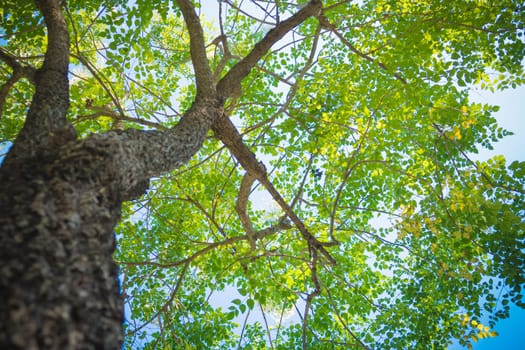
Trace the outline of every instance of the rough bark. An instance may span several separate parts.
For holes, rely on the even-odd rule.
[[[47,28],[48,44],[43,65],[34,73],[35,87],[35,93],[23,127],[18,137],[5,161],[6,164],[18,157],[33,156],[44,148],[51,148],[76,138],[76,133],[72,126],[66,122],[66,115],[69,104],[68,66],[69,62],[69,37],[66,23],[61,11],[58,1],[46,0],[35,1],[37,7],[43,15]]]
[[[0,177],[0,225],[2,233],[0,237],[0,318],[0,349],[115,349],[120,346],[122,339],[123,304],[120,298],[117,278],[118,272],[112,256],[115,246],[113,229],[120,215],[120,200],[118,190],[108,176],[111,172],[101,172],[99,167],[107,165],[103,156],[87,150],[84,159],[78,162],[74,160],[62,161],[59,153],[45,157],[27,159],[18,166],[12,166],[8,169],[3,168]]]

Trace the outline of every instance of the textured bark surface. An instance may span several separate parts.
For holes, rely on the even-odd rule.
[[[104,157],[87,152],[83,160],[62,161],[59,154],[38,158],[27,159],[19,166],[3,169],[0,178],[0,225],[1,229],[0,244],[0,349],[117,349],[122,341],[123,304],[120,299],[117,277],[118,272],[112,256],[115,246],[113,230],[120,213],[119,193],[108,178],[109,172],[100,172]]]
[[[32,155],[44,148],[51,148],[76,138],[76,133],[74,129],[66,120],[66,115],[69,104],[69,87],[68,78],[69,54],[69,37],[66,23],[61,11],[58,1],[46,0],[35,1],[37,7],[43,15],[47,28],[48,44],[43,65],[34,73],[35,91],[24,125],[4,163],[9,163],[14,158]]]

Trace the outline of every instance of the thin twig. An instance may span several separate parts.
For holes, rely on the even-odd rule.
[[[240,188],[238,194],[237,201],[235,207],[236,212],[237,212],[242,225],[247,234],[250,245],[252,250],[256,250],[256,238],[252,223],[247,212],[247,205],[249,196],[251,191],[251,187],[255,181],[255,177],[248,172],[246,172],[242,179]]]
[[[390,73],[397,79],[401,82],[406,85],[407,81],[398,73],[391,73],[390,69],[383,63],[375,59],[364,53],[359,50],[348,41],[337,29],[335,25],[331,24],[327,18],[323,15],[319,15],[318,18],[321,25],[328,30],[336,35],[344,45],[348,47],[349,49],[360,57],[370,62],[378,65],[382,69]]]

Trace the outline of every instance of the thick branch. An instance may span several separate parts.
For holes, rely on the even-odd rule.
[[[223,142],[245,170],[258,179],[262,178],[266,176],[266,169],[264,165],[258,162],[255,156],[242,141],[242,138],[238,131],[235,127],[232,122],[226,115],[222,115],[219,119],[216,120],[212,126],[212,129],[215,134],[215,136]]]
[[[36,90],[24,125],[14,145],[6,159],[6,163],[13,159],[33,155],[38,150],[55,147],[76,138],[76,134],[73,128],[66,123],[66,115],[69,104],[68,66],[69,62],[69,38],[66,23],[57,0],[38,0],[36,3],[44,18],[48,33],[48,43],[43,66],[35,73],[35,80]]]
[[[85,141],[75,150],[70,151],[68,157],[72,159],[84,157],[83,147],[103,152],[105,157],[110,157],[112,166],[117,170],[114,179],[123,193],[136,192],[137,185],[143,184],[150,178],[175,169],[186,163],[201,147],[213,121],[224,112],[216,100],[201,100],[194,103],[173,129],[161,131],[157,130],[138,130],[132,129],[111,131],[106,133],[93,135]]]
[[[333,265],[337,264],[334,258],[328,253],[324,247],[333,243],[321,243],[309,232],[301,220],[280,194],[267,177],[266,169],[262,163],[258,162],[255,156],[243,142],[239,133],[227,115],[223,115],[212,124],[212,129],[215,134],[226,146],[247,172],[264,186],[302,234],[309,246],[321,252]],[[242,79],[246,76],[257,63],[260,58],[265,55],[272,45],[283,37],[291,30],[311,16],[320,14],[322,5],[319,0],[312,0],[298,12],[288,19],[280,23],[266,34],[264,38],[255,46],[249,54],[232,68],[218,83],[217,90],[218,98],[222,101],[239,91]]]
[[[215,94],[213,73],[212,72],[207,58],[203,32],[198,16],[195,12],[194,7],[189,0],[177,0],[177,4],[182,12],[190,37],[190,52],[196,77],[197,97],[210,97]]]
[[[67,74],[69,63],[69,36],[67,26],[58,1],[56,0],[36,0],[35,2],[38,8],[44,17],[46,25],[48,31],[47,35],[48,39],[48,43],[42,70],[52,70],[60,72],[62,74]]]
[[[263,39],[255,45],[251,52],[243,59],[234,66],[219,82],[217,86],[217,92],[223,100],[229,98],[241,89],[241,82],[243,78],[247,76],[260,59],[267,53],[271,46],[284,37],[287,33],[310,17],[319,14],[322,5],[320,0],[312,0],[298,12],[286,20],[281,22],[275,27],[267,33]]]

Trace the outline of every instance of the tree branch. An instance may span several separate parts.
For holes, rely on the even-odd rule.
[[[4,61],[7,65],[11,67],[12,71],[12,75],[8,79],[0,88],[0,117],[1,119],[4,104],[10,89],[22,78],[27,78],[30,82],[35,83],[35,70],[33,67],[20,64],[14,56],[7,51],[0,47],[0,60]]]
[[[323,254],[331,264],[336,264],[335,260],[326,250],[324,246],[334,245],[338,242],[321,243],[311,234],[300,219],[268,179],[265,166],[257,160],[255,156],[243,142],[241,136],[227,115],[224,114],[212,124],[212,129],[215,134],[228,148],[233,155],[250,175],[258,180],[268,191],[301,233],[309,245]],[[312,0],[298,12],[287,20],[279,23],[276,27],[269,31],[263,39],[257,43],[250,53],[233,67],[217,84],[217,93],[220,102],[240,91],[241,81],[256,65],[259,59],[266,54],[272,45],[283,37],[291,30],[311,16],[320,14],[322,6],[320,0]]]
[[[236,242],[241,241],[246,239],[246,236],[236,236],[222,241],[211,243],[204,248],[195,252],[188,257],[178,261],[172,262],[165,262],[165,263],[153,261],[117,261],[118,264],[129,266],[152,266],[159,267],[163,268],[174,267],[191,263],[199,257],[214,249],[219,247],[231,245]]]
[[[259,305],[260,310],[263,317],[264,322],[266,331],[266,333],[270,347],[273,350],[275,349],[273,344],[271,334],[270,327],[269,327],[267,319],[266,314],[261,303],[258,303]]]
[[[250,193],[251,187],[255,180],[255,177],[248,172],[246,172],[242,180],[238,195],[237,202],[235,208],[241,221],[243,227],[247,234],[248,240],[252,249],[255,250],[256,246],[256,241],[263,238],[271,235],[282,230],[286,230],[292,227],[286,216],[280,218],[276,224],[261,230],[255,231],[252,223],[247,211],[247,205]]]
[[[324,15],[318,16],[320,24],[325,28],[334,33],[340,40],[343,44],[349,48],[349,49],[360,57],[370,62],[378,65],[382,69],[388,72],[390,72],[389,68],[383,63],[377,60],[362,52],[352,45],[337,29]],[[391,73],[395,78],[401,82],[406,85],[407,81],[398,73]]]
[[[36,0],[35,2],[37,7],[44,17],[44,18],[48,32],[48,43],[42,70],[52,70],[60,72],[62,74],[67,74],[69,65],[69,35],[66,23],[59,4],[58,0]]]
[[[177,3],[182,13],[187,26],[190,38],[190,52],[196,78],[197,98],[215,96],[215,83],[206,53],[206,49],[202,27],[199,18],[195,12],[194,7],[189,0],[177,0]]]
[[[229,5],[229,6],[237,11],[246,17],[251,19],[261,24],[271,25],[275,25],[275,22],[269,22],[264,19],[260,19],[255,16],[244,10],[239,6],[235,4],[230,0],[225,0],[223,1]],[[257,4],[254,2],[255,5],[259,5]],[[267,11],[262,10],[265,12]]]
[[[289,18],[281,22],[275,27],[269,31],[263,39],[256,44],[250,53],[233,67],[230,70],[217,84],[217,92],[220,98],[224,100],[232,96],[241,89],[241,82],[243,78],[247,76],[260,59],[264,56],[271,47],[274,44],[286,35],[291,30],[311,16],[317,15],[321,10],[322,5],[320,0],[311,0],[308,4],[295,14]]]
[[[142,329],[153,322],[162,312],[166,312],[171,304],[172,305],[179,289],[182,284],[182,282],[190,264],[190,262],[186,262],[182,268],[180,274],[179,278],[178,278],[175,286],[171,292],[170,296],[160,309],[156,312],[147,320],[139,326],[134,328],[132,332],[135,333]]]
[[[61,10],[58,0],[37,0],[36,4],[44,18],[48,33],[47,47],[43,65],[35,74],[35,82],[36,90],[23,127],[19,135],[5,161],[7,163],[18,157],[30,156],[42,149],[53,148],[76,138],[76,133],[72,126],[66,122],[66,115],[69,104],[68,68],[69,64],[69,37],[66,23]]]
[[[372,350],[362,342],[350,329],[343,318],[341,316],[335,301],[334,301],[329,289],[325,288],[328,298],[329,301],[339,322],[347,332],[356,342],[359,346],[366,350]]]
[[[1,119],[3,111],[3,107],[5,103],[8,93],[12,86],[19,80],[19,76],[18,76],[14,74],[1,86],[0,91],[0,119]]]
[[[223,113],[223,109],[216,102],[208,100],[196,101],[185,113],[177,125],[172,129],[163,131],[155,130],[137,130],[133,129],[121,130],[114,130],[100,134],[95,134],[84,141],[64,151],[64,160],[68,158],[80,161],[86,157],[86,149],[103,154],[108,157],[113,168],[118,169],[117,173],[112,175],[111,181],[115,181],[122,193],[135,192],[137,185],[144,184],[148,179],[175,169],[186,163],[201,147],[214,120]]]
[[[252,223],[248,215],[247,210],[247,205],[249,196],[251,191],[251,187],[255,181],[255,177],[248,172],[246,172],[242,179],[241,184],[239,191],[235,208],[241,221],[241,223],[246,233],[252,250],[256,250],[256,245],[255,234]]]
[[[257,161],[256,157],[243,142],[239,133],[229,118],[224,113],[220,118],[216,120],[212,126],[212,129],[218,138],[223,142],[245,170],[257,179],[266,189],[296,226],[310,246],[316,249],[324,255],[331,264],[336,265],[335,259],[326,251],[325,246],[337,245],[337,242],[323,243],[318,241],[308,230],[302,221],[284,199],[268,178],[265,166],[260,162]]]
[[[131,117],[125,114],[121,114],[107,106],[97,106],[91,105],[85,107],[96,112],[89,115],[78,116],[77,119],[79,121],[86,119],[95,119],[102,116],[106,116],[112,118],[115,122],[123,121],[136,123],[150,128],[158,129],[163,130],[167,130],[167,128],[160,124],[155,122],[151,122],[147,120],[138,118]]]
[[[4,61],[8,66],[10,66],[13,71],[13,76],[19,74],[21,78],[27,78],[30,82],[35,83],[35,74],[36,70],[30,66],[20,64],[16,58],[16,57],[3,48],[0,48],[0,60]]]
[[[309,312],[313,299],[321,293],[321,287],[319,279],[317,275],[317,264],[318,260],[317,251],[314,249],[312,249],[311,252],[312,259],[310,268],[311,272],[311,278],[314,285],[314,290],[308,294],[305,302],[305,306],[302,323],[302,344],[303,350],[307,350],[307,340],[306,335],[308,320]]]
[[[74,54],[70,55],[75,58],[83,65],[84,65],[105,91],[121,114],[125,114],[114,87],[106,76],[99,70],[90,62],[79,52],[78,54]]]

